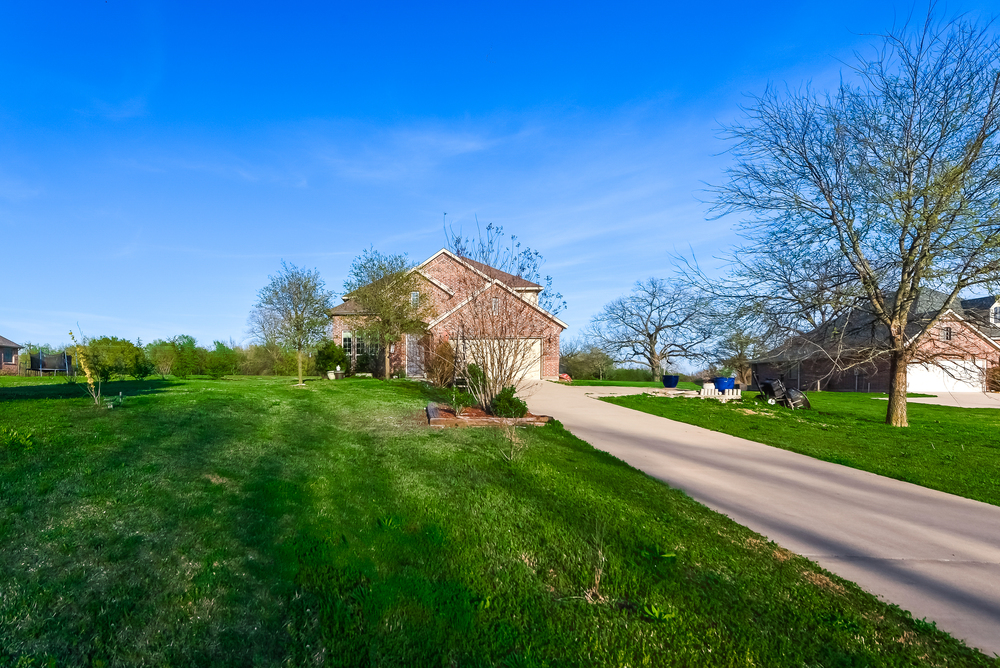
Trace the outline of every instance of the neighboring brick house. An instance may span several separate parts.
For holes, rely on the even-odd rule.
[[[524,331],[512,335],[524,340],[526,379],[557,379],[560,353],[559,342],[560,334],[568,326],[538,305],[543,286],[442,249],[413,269],[423,280],[424,289],[410,298],[421,300],[430,299],[437,317],[428,323],[428,335],[424,337],[406,335],[404,341],[390,347],[390,364],[392,373],[403,371],[410,377],[423,377],[425,352],[439,341],[449,341],[457,348],[474,344],[467,325],[462,324],[471,309],[490,303],[496,308],[510,300],[516,300],[520,306],[518,322]],[[358,305],[345,294],[343,303],[332,309],[331,338],[343,347],[354,363],[360,353],[368,352],[365,343],[352,334],[348,317],[359,315]]]
[[[805,390],[887,392],[890,387],[889,358],[884,354],[863,362],[860,357],[852,354],[852,349],[864,349],[866,359],[886,342],[885,330],[872,316],[862,314],[846,325],[841,321],[789,341],[752,361],[751,365],[759,379],[780,378],[787,386]],[[920,341],[916,356],[907,367],[907,384],[909,392],[977,392],[986,390],[987,371],[1000,365],[1000,301],[993,297],[954,301]],[[933,313],[937,313],[948,296],[932,290],[923,290],[914,307],[908,332],[915,336]],[[839,346],[836,350],[828,342],[835,337]],[[830,336],[840,327],[839,337]],[[839,358],[839,364],[834,364],[833,358]]]
[[[19,372],[19,351],[21,346],[0,335],[0,375],[17,375]]]

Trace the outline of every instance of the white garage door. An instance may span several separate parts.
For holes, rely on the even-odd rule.
[[[984,391],[985,367],[985,361],[957,361],[941,360],[936,365],[924,364],[909,364],[907,368],[907,387],[909,392],[924,393],[949,392],[980,392]]]
[[[489,341],[482,343],[475,340],[467,340],[463,342],[467,363],[476,363],[487,369],[494,366],[490,359],[494,354],[509,355],[519,355],[522,360],[517,375],[523,372],[523,380],[540,380],[542,376],[542,362],[541,358],[542,348],[541,339],[519,339],[515,340]]]

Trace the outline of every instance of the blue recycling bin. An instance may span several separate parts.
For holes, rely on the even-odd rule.
[[[728,378],[719,377],[711,379],[716,389],[720,391],[729,390],[735,389],[735,378]]]

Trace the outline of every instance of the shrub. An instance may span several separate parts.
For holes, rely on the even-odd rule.
[[[469,364],[466,369],[466,378],[469,388],[473,394],[479,394],[483,392],[487,384],[486,376],[482,369],[477,364]]]
[[[476,400],[474,396],[457,388],[452,388],[449,394],[449,403],[456,416],[460,416],[464,408],[476,405]]]
[[[349,372],[349,361],[346,353],[343,348],[332,340],[328,340],[318,347],[315,357],[316,371],[321,375],[325,375],[327,371],[334,370],[339,366],[343,372]]]
[[[144,353],[140,348],[135,358],[129,371],[129,375],[140,381],[152,375],[156,372],[156,366]]]
[[[611,371],[605,376],[609,380],[618,381],[641,382],[646,382],[659,379],[654,379],[649,369],[629,368],[618,368]]]
[[[215,341],[213,350],[209,351],[206,357],[205,370],[213,379],[219,379],[226,375],[235,374],[239,360],[236,351],[219,341]]]
[[[453,346],[447,341],[441,339],[427,355],[425,361],[425,371],[427,379],[433,384],[439,387],[445,387],[453,382],[455,370],[455,354]]]
[[[995,392],[1000,391],[1000,366],[996,366],[989,369],[986,374],[987,390],[991,392]]]
[[[519,418],[524,417],[527,413],[527,407],[525,402],[516,396],[516,388],[509,386],[504,388],[497,394],[492,403],[491,408],[491,412],[496,416],[508,418]]]
[[[368,353],[359,353],[356,358],[356,362],[354,371],[357,373],[368,373],[375,374],[377,371],[378,361],[375,355]]]

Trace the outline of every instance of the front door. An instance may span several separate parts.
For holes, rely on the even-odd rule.
[[[424,349],[421,339],[414,335],[406,334],[406,373],[407,377],[422,377],[425,375],[424,362]]]

